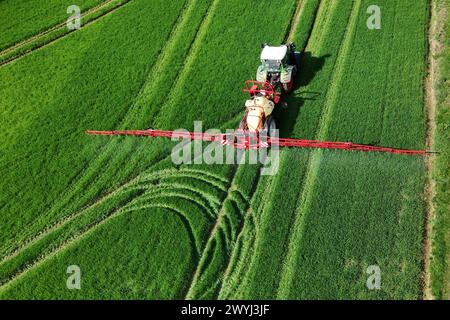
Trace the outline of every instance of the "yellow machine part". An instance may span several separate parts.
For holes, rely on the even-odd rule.
[[[274,103],[265,97],[261,96],[262,97],[256,97],[252,99],[247,100],[245,105],[248,109],[247,118],[247,124],[249,132],[255,132],[259,131],[263,128],[264,124],[263,122],[265,118],[269,116],[273,111],[274,107]]]

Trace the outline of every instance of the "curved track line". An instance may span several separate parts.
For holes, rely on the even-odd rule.
[[[133,188],[141,182],[138,177],[122,185],[118,188],[91,204],[65,217],[56,223],[45,229],[40,233],[25,243],[24,243],[18,248],[6,255],[0,260],[0,265],[18,255],[21,251],[26,249],[38,241],[52,233],[54,231],[64,226],[86,211],[95,207],[104,201],[122,192],[128,191]],[[211,181],[200,177],[193,177],[192,174],[185,175],[181,174],[183,170],[171,169],[166,169],[164,170],[156,171],[152,177],[149,175],[146,176],[146,181],[168,178],[174,178],[174,174],[178,173],[177,178],[186,176],[192,178],[208,183]]]
[[[167,175],[162,176],[162,178],[173,179],[183,177],[187,177],[198,180],[202,182],[205,182],[213,186],[219,190],[223,191],[227,191],[227,189],[226,184],[218,182],[212,179],[207,178],[202,175],[197,175],[197,173],[189,171],[180,171],[179,170],[178,175],[170,176],[165,176]],[[146,183],[149,181],[154,180],[155,176],[151,176],[147,177],[145,174],[144,176],[140,176],[138,180],[137,179],[137,183]],[[156,176],[156,178],[158,178],[158,176]]]
[[[257,229],[255,219],[253,216],[253,210],[250,204],[244,216],[236,238],[236,243],[235,247],[230,256],[230,258],[223,275],[223,279],[218,295],[221,296],[223,291],[224,285],[228,280],[230,276],[236,272],[241,273],[240,270],[235,271],[234,267],[237,266],[233,263],[237,263],[242,257],[242,253],[235,250],[239,247],[239,243],[245,235],[245,227],[250,224],[255,226],[254,231],[256,238],[258,231],[258,227]],[[269,194],[269,192],[272,180],[272,176],[271,176],[265,187],[265,191],[264,194]],[[253,261],[252,256],[247,262],[247,266],[251,266]],[[267,201],[264,201],[262,205],[263,206],[262,211],[265,207],[267,205]],[[247,245],[251,245],[253,249],[255,244],[254,240],[252,244],[247,243]],[[245,273],[240,279],[246,279]]]
[[[205,192],[205,191],[199,188],[193,188],[188,182],[184,183],[172,182],[166,183],[158,183],[158,185],[149,186],[145,185],[136,186],[131,188],[134,190],[151,190],[155,192],[162,192],[171,188],[176,188],[186,190],[200,195],[209,205],[213,211],[217,213],[219,211],[221,203],[220,199],[213,194],[209,192]],[[190,177],[192,179],[196,179],[191,177]]]
[[[242,284],[242,279],[246,279],[246,275],[247,275],[251,265],[252,264],[247,262],[252,260],[252,256],[249,257],[251,251],[255,244],[257,233],[257,228],[255,227],[255,223],[253,213],[251,209],[246,213],[245,224],[238,235],[235,246],[226,269],[222,278],[222,282],[219,290],[218,297],[220,299],[229,299],[231,296],[231,292],[236,292]],[[249,234],[245,233],[247,227],[254,232]],[[232,298],[236,298],[235,294]],[[250,260],[245,260],[247,258]]]
[[[193,291],[198,280],[199,276],[199,272],[202,266],[203,257],[204,257],[208,250],[211,239],[215,236],[216,230],[222,219],[226,219],[224,215],[219,213],[218,219],[214,225],[207,243],[200,259],[200,262],[194,275],[189,289],[187,293],[185,298],[189,299],[193,298]],[[305,1],[301,0],[298,0],[287,28],[286,34],[284,36],[284,42],[287,42],[291,37],[297,26],[300,19],[301,14],[303,11]],[[224,201],[228,198],[232,198],[231,197],[233,190],[228,190],[227,197]],[[260,170],[257,174],[258,176],[257,181],[259,180]],[[221,212],[224,210],[222,208]],[[247,212],[250,210],[248,208]],[[239,238],[239,235],[236,236]],[[245,222],[245,215],[244,220]]]
[[[211,220],[214,219],[214,214],[211,213],[208,207],[206,207],[204,203],[194,198],[192,198],[183,193],[170,191],[162,194],[154,194],[146,195],[141,198],[136,202],[134,207],[138,207],[146,204],[147,203],[158,203],[158,201],[162,201],[167,200],[169,201],[173,199],[177,200],[179,199],[184,200],[194,205],[199,208],[203,215]]]
[[[192,201],[205,208],[208,213],[208,217],[211,219],[215,219],[215,210],[212,206],[208,199],[205,198],[203,194],[201,194],[197,191],[192,189],[185,186],[173,185],[167,186],[167,188],[163,185],[159,184],[157,189],[149,190],[151,191],[146,192],[145,196],[142,196],[142,200],[145,201],[149,199],[157,198],[158,196],[165,197],[174,197],[183,198]],[[192,198],[188,196],[189,192],[191,192],[195,195]]]
[[[219,225],[222,220],[225,213],[224,209],[223,204],[229,198],[232,191],[237,189],[233,183],[235,178],[235,174],[233,180],[230,185],[227,191],[227,197],[222,201],[222,206],[218,214],[215,222],[210,230],[208,237],[207,235],[207,240],[203,250],[200,256],[199,262],[191,278],[189,287],[185,295],[185,301],[190,299],[197,281],[200,274],[200,270],[206,254],[213,238],[214,238],[215,234],[218,229]],[[235,168],[236,172],[239,168]]]
[[[32,261],[37,261],[49,257],[54,253],[56,254],[59,250],[63,249],[68,242],[73,243],[81,239],[83,235],[87,232],[95,231],[96,228],[101,225],[107,220],[116,216],[124,212],[139,210],[144,208],[153,207],[157,206],[167,208],[174,208],[167,204],[156,203],[146,204],[137,205],[141,199],[141,197],[145,197],[148,193],[148,192],[140,195],[131,200],[128,201],[128,203],[119,208],[114,209],[110,214],[101,216],[97,219],[83,227],[76,233],[56,246],[56,247],[48,252],[45,252]],[[33,267],[33,263],[31,263],[22,268],[12,276],[6,278],[6,279],[0,286],[4,285],[12,281],[16,274],[20,273],[24,273]],[[201,239],[194,236],[196,242],[197,250],[201,245]],[[202,205],[198,204],[198,208],[202,211],[206,210]],[[184,218],[189,221],[188,214]],[[186,199],[191,202],[192,202],[192,199]],[[188,186],[183,186],[184,188],[188,188]],[[191,225],[190,221],[188,225]]]
[[[6,290],[11,283],[17,281],[29,271],[37,267],[46,261],[47,261],[53,257],[58,253],[69,248],[73,245],[93,232],[99,227],[106,223],[110,220],[123,214],[137,210],[148,209],[154,207],[165,209],[176,213],[182,222],[186,229],[189,237],[193,245],[193,254],[196,261],[198,261],[199,251],[198,243],[189,220],[185,217],[183,212],[176,208],[174,208],[168,205],[163,205],[157,204],[153,205],[149,204],[140,208],[128,210],[128,211],[123,207],[114,211],[104,219],[87,227],[79,234],[68,239],[58,246],[53,249],[47,254],[45,254],[34,260],[18,271],[4,282],[0,286],[0,292]]]
[[[151,67],[147,76],[147,80],[142,86],[138,96],[140,96],[145,89],[145,84],[149,82],[160,68],[160,64],[162,64],[167,51],[171,46],[171,44],[175,39],[179,31],[180,25],[188,18],[189,8],[188,8],[191,1],[186,1],[183,8],[180,12],[180,14],[173,26],[170,34],[163,48],[155,61],[154,65]],[[89,175],[86,179],[85,174],[81,177],[62,195],[65,199],[53,204],[52,208],[47,211],[44,215],[45,216],[61,207],[68,201],[73,198],[77,185],[88,183],[83,180],[89,179]],[[98,166],[107,161],[109,157],[114,151],[111,147],[113,143],[109,143],[102,148],[100,157],[99,155],[96,160],[101,162],[97,165],[97,162],[91,164],[91,168],[94,165]],[[153,163],[149,168],[153,166],[162,160]],[[198,31],[202,27],[202,23],[197,30]],[[170,156],[166,156],[163,160],[168,158]],[[191,53],[188,50],[187,56]],[[122,120],[123,123],[127,115]],[[128,114],[132,108],[127,111]],[[197,36],[196,33],[194,40]],[[184,67],[183,65],[180,69]],[[109,151],[108,148],[111,148]]]
[[[160,197],[168,197],[172,195],[176,195],[180,198],[183,198],[192,201],[194,201],[206,209],[207,211],[206,217],[212,220],[215,218],[218,211],[217,204],[221,202],[212,203],[208,193],[193,189],[186,184],[186,185],[176,183],[170,184],[169,183],[165,184],[158,184],[157,188],[150,189],[144,193],[146,194],[142,196],[136,202],[140,202]],[[197,200],[195,200],[187,195],[188,192],[193,192]]]

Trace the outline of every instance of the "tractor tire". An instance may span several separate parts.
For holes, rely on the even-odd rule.
[[[261,136],[265,136],[269,137],[272,136],[274,130],[276,130],[276,125],[275,121],[271,115],[265,122],[263,130],[261,132]]]
[[[290,93],[292,92],[293,88],[294,79],[292,78],[290,82],[286,83],[283,83],[282,85],[284,92],[289,94]]]
[[[274,119],[272,117],[271,120],[269,124],[269,128],[268,133],[269,131],[269,136],[271,136],[271,138],[274,134],[274,130],[276,130],[276,123]]]
[[[294,52],[294,59],[293,63],[296,65],[297,69],[297,71],[300,67],[301,62],[302,54],[301,52]]]

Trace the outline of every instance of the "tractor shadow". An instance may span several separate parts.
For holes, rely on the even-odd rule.
[[[316,100],[321,96],[322,92],[309,91],[300,89],[309,84],[326,63],[326,59],[332,55],[328,54],[319,57],[315,57],[309,52],[304,52],[300,54],[298,72],[292,93],[286,96],[281,103],[286,102],[288,106],[286,109],[281,110],[282,108],[277,109],[275,115],[278,124],[277,126],[280,130],[280,137],[290,137],[293,132],[300,109],[307,100]]]

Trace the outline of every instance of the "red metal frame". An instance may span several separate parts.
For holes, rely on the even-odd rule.
[[[242,136],[234,134],[210,134],[199,132],[189,132],[175,131],[155,130],[151,129],[149,130],[133,130],[111,131],[86,131],[87,134],[94,135],[107,135],[142,136],[153,137],[180,138],[193,140],[210,141],[210,142],[217,141],[223,144],[230,145],[238,149],[253,149],[266,148],[270,146],[286,147],[309,148],[334,149],[369,152],[381,152],[397,154],[414,155],[426,155],[432,153],[425,150],[411,150],[356,144],[349,142],[336,142],[283,138],[279,138],[260,136],[249,134]]]
[[[269,97],[276,105],[280,100],[281,92],[277,92],[274,86],[270,83],[266,81],[267,82],[263,82],[252,80],[246,80],[245,82],[245,86],[242,90],[249,93],[253,96],[257,94],[258,93],[265,93],[265,95]]]

